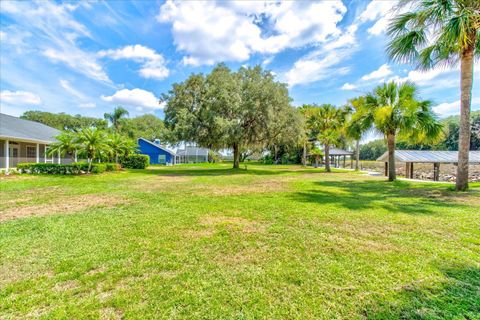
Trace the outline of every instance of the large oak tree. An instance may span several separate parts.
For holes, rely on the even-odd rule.
[[[237,72],[233,72],[223,64],[219,64],[208,75],[198,74],[193,74],[183,82],[174,84],[168,94],[163,95],[162,100],[166,102],[165,113],[165,125],[170,131],[170,139],[173,143],[183,141],[194,142],[200,146],[214,149],[231,148],[234,154],[234,168],[239,168],[241,150],[265,146],[271,141],[272,133],[280,126],[278,121],[288,121],[288,117],[281,116],[291,111],[290,99],[286,85],[275,81],[273,74],[258,66],[251,68],[240,68]]]

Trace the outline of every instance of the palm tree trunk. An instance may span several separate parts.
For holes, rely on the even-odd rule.
[[[330,147],[327,143],[324,147],[325,157],[325,166],[326,172],[331,172],[330,163],[329,147]]]
[[[240,154],[239,145],[236,143],[234,143],[233,146],[234,155],[233,160],[234,160],[233,167],[234,169],[238,169],[239,168],[240,160]]]
[[[115,163],[119,164],[118,163],[118,153],[116,153],[115,156]]]
[[[88,166],[87,173],[90,173],[91,169],[91,167],[93,159],[89,158],[87,159],[88,163]]]
[[[396,180],[395,161],[395,135],[391,133],[387,135],[388,158],[388,181],[392,181]]]
[[[302,165],[305,166],[306,166],[306,159],[307,155],[306,150],[306,143],[304,143],[303,146],[302,162]]]
[[[360,141],[359,138],[356,142],[356,154],[355,167],[355,171],[358,171],[359,169],[359,151],[360,153],[359,146]]]
[[[464,51],[461,58],[461,92],[460,119],[459,142],[458,161],[456,183],[456,191],[464,191],[468,189],[468,167],[470,143],[470,119],[471,99],[471,95],[473,79],[473,55],[474,51],[472,46],[471,48]]]

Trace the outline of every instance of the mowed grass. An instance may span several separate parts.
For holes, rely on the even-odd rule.
[[[480,186],[475,184],[469,193],[453,193],[446,184],[398,182],[388,183],[383,179],[340,170],[329,174],[317,169],[294,166],[269,166],[248,164],[248,168],[234,171],[229,163],[212,165],[187,165],[86,176],[21,176],[1,178],[0,229],[0,319],[42,318],[160,319],[480,319]]]

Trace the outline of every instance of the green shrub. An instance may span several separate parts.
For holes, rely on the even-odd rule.
[[[96,173],[94,174],[102,173],[106,171],[106,164],[102,163],[94,163],[96,164],[92,164],[91,173]]]
[[[106,169],[106,171],[117,171],[121,170],[121,165],[116,163],[105,163]]]
[[[144,169],[149,166],[150,160],[148,155],[136,154],[132,154],[122,159],[121,162],[122,167],[126,168],[135,169]]]
[[[45,174],[60,174],[64,175],[69,174],[81,174],[81,167],[74,163],[72,164],[65,164],[43,163],[18,163],[17,166],[17,170],[21,173]]]

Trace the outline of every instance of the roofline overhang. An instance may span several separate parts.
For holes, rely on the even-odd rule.
[[[166,149],[161,146],[150,141],[144,138],[140,137],[139,139],[138,137],[138,140],[142,140],[162,150],[174,156],[178,155],[174,152],[170,150]]]
[[[0,139],[5,140],[12,140],[22,142],[37,143],[46,144],[50,144],[55,142],[55,140],[51,141],[42,140],[36,139],[29,139],[17,137],[11,136],[0,135]]]

